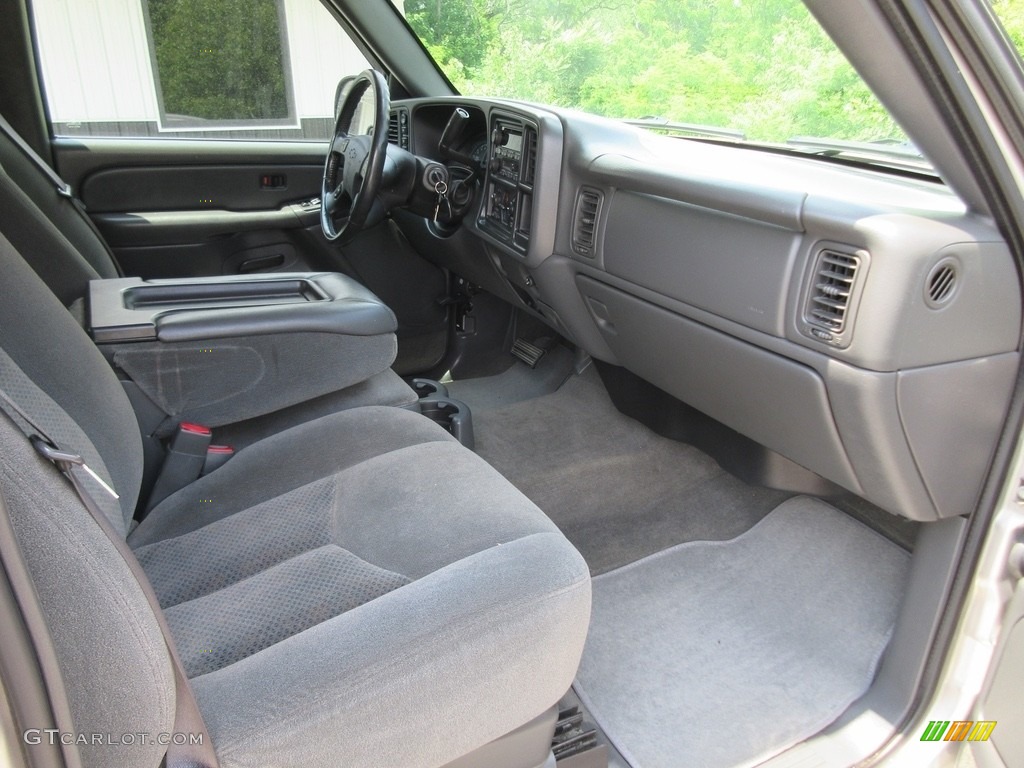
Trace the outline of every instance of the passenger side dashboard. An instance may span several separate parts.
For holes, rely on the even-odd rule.
[[[497,102],[481,106],[490,129],[537,131],[536,182],[524,183],[522,163],[507,180],[493,140],[489,144],[490,167],[477,213],[467,227],[482,243],[477,257],[496,273],[499,294],[532,312],[599,359],[627,368],[660,388],[775,452],[895,513],[920,521],[967,513],[973,509],[1006,412],[1018,362],[1022,309],[1016,266],[992,222],[973,214],[941,183],[808,157],[657,136],[612,121]],[[495,204],[494,191],[510,195]],[[530,215],[524,240],[523,211]]]

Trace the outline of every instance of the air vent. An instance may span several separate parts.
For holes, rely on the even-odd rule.
[[[933,309],[937,309],[947,304],[953,296],[956,290],[958,282],[958,272],[957,263],[950,259],[942,261],[933,268],[927,278],[925,285],[925,300],[927,305]]]
[[[391,110],[388,128],[388,142],[404,149],[409,149],[408,118],[408,112],[404,109]]]
[[[524,150],[522,176],[523,183],[530,185],[534,185],[537,153],[537,137],[536,132],[531,129],[527,128],[525,132],[524,143]]]
[[[574,218],[572,244],[574,249],[578,254],[589,257],[594,256],[597,229],[603,196],[599,191],[587,188],[582,188],[578,195]]]
[[[807,321],[812,326],[811,333],[818,339],[830,341],[843,332],[847,323],[856,272],[860,264],[860,257],[854,255],[831,250],[824,250],[819,255],[807,309]]]

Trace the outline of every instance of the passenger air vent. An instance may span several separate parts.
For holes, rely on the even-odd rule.
[[[817,340],[838,344],[852,317],[852,301],[856,285],[857,274],[862,262],[861,256],[828,249],[819,252],[805,311],[805,319],[808,325],[807,332]]]
[[[404,149],[409,149],[408,118],[408,111],[404,109],[396,109],[391,111],[390,116],[388,130],[388,142]]]
[[[534,130],[527,128],[525,132],[524,141],[524,148],[522,176],[522,182],[529,185],[534,185],[537,153],[537,135]]]
[[[594,253],[600,212],[603,196],[599,191],[588,188],[581,188],[577,200],[573,224],[572,244],[574,251],[583,256],[592,257]]]
[[[951,259],[945,259],[935,266],[930,273],[925,284],[925,301],[930,308],[937,309],[946,305],[953,296],[957,287],[958,279],[957,263]]]

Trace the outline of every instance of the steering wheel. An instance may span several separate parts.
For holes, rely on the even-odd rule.
[[[346,84],[339,99],[341,103],[332,139],[325,162],[321,194],[321,229],[328,240],[350,241],[365,225],[380,187],[387,150],[387,130],[390,108],[389,90],[383,75],[372,69],[367,69]],[[362,104],[364,110],[363,96],[371,88],[373,97],[373,122],[367,125],[365,115],[357,115]],[[355,128],[366,132],[353,135],[353,120],[358,116],[360,125]],[[339,227],[335,222],[335,217],[344,218]]]

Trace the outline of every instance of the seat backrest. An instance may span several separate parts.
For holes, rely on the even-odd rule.
[[[0,130],[0,230],[66,307],[87,294],[89,279],[118,277],[117,267],[107,245],[97,234],[70,200],[58,194],[51,182],[11,139]]]
[[[175,701],[173,669],[155,615],[127,565],[60,473],[34,451],[17,421],[0,412],[0,494],[33,583],[59,666],[73,722],[57,725],[84,734],[111,734],[100,741],[77,746],[84,766],[157,766],[167,746],[156,743],[156,734],[173,732]],[[104,510],[117,530],[124,533],[134,508],[141,477],[141,437],[130,405],[115,375],[83,331],[4,236],[0,235],[0,387],[19,409],[64,448],[82,454],[88,464],[121,494],[120,504]],[[142,733],[153,735],[153,741],[139,738]]]
[[[91,467],[116,489],[121,498],[107,514],[116,530],[125,534],[137,501],[142,473],[142,442],[139,426],[127,397],[114,372],[87,335],[5,237],[0,234],[0,385],[22,410],[66,448],[81,453]]]

